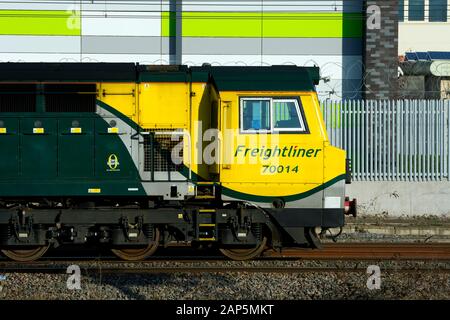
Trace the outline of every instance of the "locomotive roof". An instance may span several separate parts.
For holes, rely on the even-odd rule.
[[[141,65],[133,63],[74,63],[0,63],[0,81],[7,82],[23,81],[34,82],[58,81],[65,82],[106,82],[110,81],[133,82],[149,81],[168,82],[187,82],[191,81],[204,82],[212,80],[220,91],[314,91],[314,85],[318,85],[319,77],[319,68],[315,67],[280,66],[261,67],[233,66],[215,66],[205,65],[201,67],[190,67],[182,65]]]
[[[233,66],[213,66],[191,67],[194,71],[207,70],[209,71],[220,91],[315,91],[314,85],[318,85],[320,78],[318,67],[302,67],[287,65],[282,66],[275,66],[259,67],[253,66],[249,67]]]
[[[134,81],[136,78],[136,69],[135,64],[131,63],[0,63],[0,81],[64,81],[129,81]]]

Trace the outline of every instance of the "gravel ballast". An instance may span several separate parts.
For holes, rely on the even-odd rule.
[[[61,300],[74,299],[148,299],[155,300],[215,299],[219,300],[274,299],[278,300],[299,299],[450,299],[450,263],[431,261],[326,261],[304,260],[269,261],[265,260],[245,262],[238,262],[222,260],[214,262],[219,265],[232,267],[261,266],[312,268],[336,268],[331,271],[327,270],[283,273],[257,272],[205,272],[147,273],[139,272],[139,268],[156,267],[161,269],[180,266],[181,262],[171,261],[149,261],[141,264],[131,263],[120,263],[121,267],[135,269],[135,273],[108,273],[99,271],[100,267],[109,267],[107,263],[96,261],[84,261],[80,263],[81,271],[81,290],[71,290],[67,289],[67,281],[70,275],[63,273],[15,273],[0,269],[0,299],[22,300],[37,299]],[[446,232],[450,229],[450,219],[426,218],[402,219],[388,219],[383,216],[363,217],[347,219],[347,227],[340,236],[337,242],[420,242],[448,242],[450,239]],[[378,265],[381,271],[381,289],[368,289],[367,284],[369,276],[366,269],[371,265]],[[210,262],[202,261],[201,266],[207,266]],[[380,231],[379,226],[389,228]],[[322,242],[333,242],[330,238]],[[55,251],[48,254],[58,256]]]
[[[450,282],[448,264],[444,263],[399,261],[395,262],[353,262],[282,261],[269,263],[307,267],[334,267],[343,268],[339,271],[332,271],[288,273],[263,273],[241,272],[211,273],[146,273],[104,274],[94,269],[86,269],[82,265],[81,290],[69,290],[66,285],[69,275],[61,273],[57,274],[47,273],[1,273],[0,284],[4,288],[0,293],[1,299],[50,299],[157,299],[179,300],[188,299],[228,299],[232,300],[251,299],[273,299],[277,300],[298,299],[450,299]],[[366,284],[370,275],[365,272],[368,265],[379,265],[381,272],[381,289],[369,289]],[[267,262],[252,261],[253,265]],[[217,262],[231,265],[235,262]],[[356,270],[348,270],[353,266]]]

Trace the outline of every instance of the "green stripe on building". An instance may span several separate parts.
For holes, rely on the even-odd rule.
[[[170,11],[172,12],[162,12],[161,15],[161,35],[164,36],[176,36],[176,12]]]
[[[43,35],[66,36],[77,36],[81,35],[80,20],[81,20],[80,11],[68,11],[56,10],[52,11],[34,10],[0,10],[0,35]]]
[[[358,13],[293,13],[287,12],[267,13],[243,12],[182,12],[182,32],[184,37],[233,37],[302,38],[361,38],[363,33],[363,22],[362,15]],[[174,12],[162,12],[162,36],[176,36],[175,26],[176,22]]]

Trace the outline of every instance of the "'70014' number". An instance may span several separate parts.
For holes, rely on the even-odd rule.
[[[298,173],[299,167],[298,169],[298,165],[294,166],[274,165],[263,165],[263,174],[271,174],[284,173],[282,172],[289,173]]]

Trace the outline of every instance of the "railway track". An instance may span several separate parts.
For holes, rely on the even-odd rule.
[[[121,261],[110,257],[90,257],[71,259],[62,257],[56,258],[48,257],[42,260],[26,263],[21,263],[4,260],[0,260],[0,273],[16,272],[39,273],[65,273],[68,266],[76,264],[85,272],[90,273],[180,273],[184,272],[195,273],[220,272],[284,273],[319,272],[365,272],[366,269],[358,265],[358,261],[383,260],[389,261],[404,260],[433,261],[438,262],[450,261],[450,244],[417,244],[407,243],[399,244],[363,243],[326,244],[322,250],[296,249],[285,249],[281,253],[270,250],[265,252],[261,258],[255,261],[248,261],[240,262],[228,260],[221,256],[186,256],[182,257],[176,256],[156,256],[149,260],[138,262]],[[354,262],[345,266],[333,267],[287,265],[277,266],[275,262],[290,260],[329,260],[334,261],[341,260]],[[450,268],[439,269],[431,268],[429,272],[450,272]],[[400,272],[416,272],[417,268],[403,269]]]
[[[138,268],[125,268],[118,266],[86,266],[80,265],[81,272],[85,274],[101,274],[105,275],[112,274],[163,274],[186,273],[236,273],[240,272],[253,273],[291,273],[295,274],[302,273],[346,273],[350,272],[355,273],[365,273],[368,267],[359,267],[354,265],[335,267],[303,267],[281,266],[254,266],[250,265],[244,266],[180,266],[176,267],[148,266],[143,265]],[[0,273],[67,273],[67,268],[69,265],[63,266],[61,265],[49,267],[48,265],[37,266],[0,268]],[[420,268],[385,268],[384,271],[391,271],[401,273],[445,273],[450,274],[450,269],[444,268],[431,268],[424,267]]]
[[[425,260],[450,260],[450,243],[385,243],[343,243],[339,244],[326,244],[322,250],[312,250],[290,249],[285,250],[280,253],[274,252],[267,252],[268,257],[273,258],[291,258],[314,259],[355,259],[362,260],[385,259]]]

